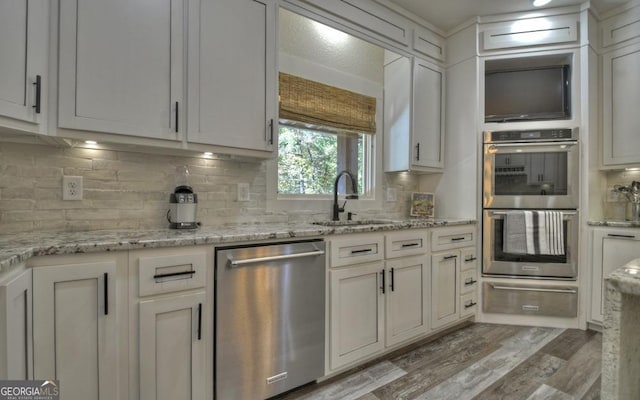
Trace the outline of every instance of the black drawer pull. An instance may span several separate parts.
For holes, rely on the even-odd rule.
[[[42,85],[41,81],[41,77],[40,75],[36,75],[36,80],[33,84],[36,86],[35,91],[35,104],[32,106],[35,110],[36,115],[41,113],[41,89]]]
[[[108,285],[108,273],[104,273],[104,283],[103,281],[104,289],[104,315],[108,315],[109,313],[109,309],[108,302],[109,304]]]
[[[419,246],[419,243],[409,243],[405,244],[402,244],[401,247],[403,248]]]
[[[472,279],[468,281],[465,281],[465,286],[469,286],[474,284],[477,283],[477,280],[474,280]]]
[[[390,280],[391,278],[390,286],[392,293],[394,290],[394,268],[391,268],[390,271]]]
[[[608,234],[607,236],[611,237],[626,238],[634,239],[635,237],[635,235],[631,235],[615,234]]]
[[[178,276],[187,275],[192,275],[196,273],[196,271],[183,271],[181,272],[177,272],[162,274],[157,274],[153,276],[154,279],[158,279],[162,278]]]
[[[455,238],[451,238],[451,241],[457,241],[464,240],[467,238],[463,237],[457,237]]]
[[[449,255],[451,256],[447,256],[443,257],[444,260],[453,259],[453,258],[457,258],[457,255]]]
[[[472,257],[464,260],[465,262],[469,262],[477,260],[477,258],[476,257]]]
[[[179,102],[176,101],[175,104],[175,124],[176,124],[175,128],[175,132],[178,133],[179,131]]]
[[[201,340],[202,327],[202,303],[199,303],[198,306],[198,310],[197,323],[198,321],[197,330],[197,339],[200,340]]]
[[[385,272],[383,269],[380,273],[381,277],[381,285],[380,287],[382,294],[385,294]]]
[[[471,308],[472,307],[476,305],[478,303],[474,302],[470,302],[470,303],[464,305],[465,309]]]
[[[353,250],[351,250],[351,254],[355,254],[371,252],[374,250],[370,248],[369,249]]]

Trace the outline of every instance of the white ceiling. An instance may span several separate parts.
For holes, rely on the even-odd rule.
[[[453,28],[472,17],[491,15],[540,9],[532,7],[532,0],[390,0],[393,2],[445,31]],[[591,0],[592,6],[600,13],[608,11],[628,1],[629,0]],[[558,7],[580,4],[584,2],[580,0],[554,0],[543,8]]]

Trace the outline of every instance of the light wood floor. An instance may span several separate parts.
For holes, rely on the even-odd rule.
[[[312,400],[397,400],[432,399],[437,400],[556,399],[560,400],[577,399],[599,399],[602,343],[602,334],[592,331],[588,331],[486,324],[472,324],[432,341],[419,343],[336,377],[317,384],[312,384],[278,397],[281,400],[307,399]]]

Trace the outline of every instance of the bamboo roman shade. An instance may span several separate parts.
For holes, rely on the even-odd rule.
[[[292,75],[279,72],[279,118],[310,124],[330,127],[341,130],[371,133],[376,133],[376,98],[349,91]]]

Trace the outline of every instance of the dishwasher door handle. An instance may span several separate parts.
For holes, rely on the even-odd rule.
[[[319,251],[314,251],[301,253],[289,254],[275,256],[271,256],[238,260],[229,259],[229,267],[233,268],[245,265],[263,262],[283,260],[314,256],[323,255],[326,253],[322,250],[317,250]]]

